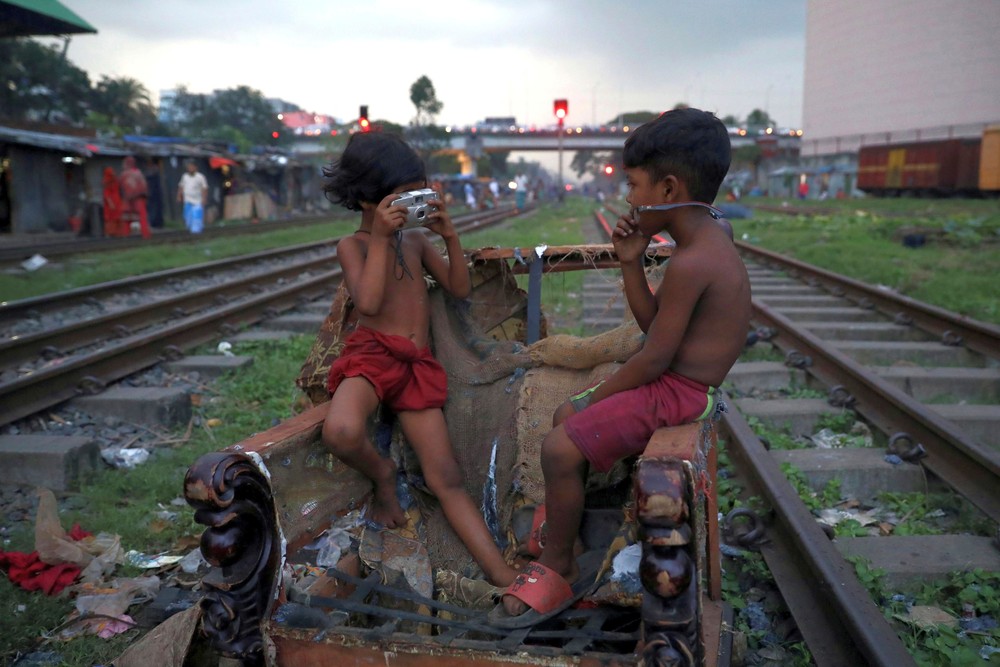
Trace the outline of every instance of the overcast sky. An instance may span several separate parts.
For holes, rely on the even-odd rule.
[[[419,3],[397,0],[168,0],[63,0],[64,4],[98,29],[98,34],[74,36],[67,55],[96,81],[103,75],[137,78],[156,98],[161,90],[183,85],[193,92],[247,85],[313,112],[354,119],[360,104],[369,104],[371,117],[405,124],[415,116],[408,89],[421,74],[429,76],[444,107],[437,119],[440,124],[469,124],[488,116],[515,116],[520,123],[551,124],[553,98],[568,98],[571,124],[605,123],[621,111],[665,110],[681,101],[725,115],[744,117],[755,108],[766,109],[782,126],[800,127],[804,52],[805,0],[625,0],[617,3],[594,0],[435,0]]]

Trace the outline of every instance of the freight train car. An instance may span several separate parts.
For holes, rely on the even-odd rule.
[[[875,196],[995,196],[1000,193],[1000,125],[985,129],[982,138],[951,139],[886,145],[863,146],[859,152],[858,169],[858,188]]]

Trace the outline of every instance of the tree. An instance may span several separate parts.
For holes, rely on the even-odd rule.
[[[767,112],[760,109],[755,109],[747,115],[746,123],[748,130],[755,131],[769,127],[774,127],[776,124],[773,118],[771,118]]]
[[[579,150],[575,154],[570,164],[570,168],[574,170],[578,178],[588,174],[597,175],[603,172],[603,167],[607,164],[620,164],[621,160],[621,152],[616,153],[608,151],[603,152],[599,151]]]
[[[211,95],[189,93],[184,87],[179,87],[174,104],[174,110],[177,116],[177,131],[194,137],[205,139],[245,139],[254,145],[275,144],[273,133],[278,132],[280,142],[285,139],[284,127],[261,92],[246,86],[239,86],[235,88],[214,91]]]
[[[0,116],[19,121],[61,120],[79,124],[86,116],[91,84],[87,73],[69,62],[57,45],[47,46],[30,39],[8,39],[0,39]]]
[[[125,132],[134,132],[152,128],[156,123],[156,116],[148,91],[145,86],[135,79],[126,77],[116,78],[102,76],[101,80],[94,86],[91,96],[91,113],[87,121],[105,116],[111,128],[119,128]],[[116,134],[124,133],[120,131]]]
[[[433,117],[441,111],[444,104],[437,99],[435,90],[432,82],[426,75],[422,75],[410,86],[410,99],[416,109],[415,124],[419,126],[432,123]]]

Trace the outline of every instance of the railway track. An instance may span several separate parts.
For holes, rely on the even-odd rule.
[[[79,395],[99,392],[110,383],[159,362],[183,357],[184,351],[267,318],[273,317],[313,300],[330,297],[341,274],[336,262],[336,238],[118,281],[0,305],[0,325],[7,335],[0,342],[0,424],[6,424]],[[461,216],[454,219],[457,231],[466,233],[498,223],[518,212],[512,207]],[[53,313],[60,313],[60,322],[37,325]],[[65,313],[71,303],[83,304],[76,313]]]
[[[877,558],[893,553],[916,569],[955,551],[954,570],[980,555],[997,563],[994,527],[1000,519],[1000,406],[1000,329],[744,243],[737,243],[751,278],[755,348],[770,348],[772,360],[736,363],[726,385],[733,404],[721,423],[720,434],[732,463],[731,480],[743,488],[743,498],[762,498],[766,512],[741,508],[725,522],[731,544],[761,553],[817,665],[907,665],[916,663],[845,557]],[[865,506],[877,505],[865,476],[877,475],[877,491],[911,492],[945,488],[967,499],[986,527],[979,535],[949,534],[909,537],[886,535],[830,538],[836,529],[818,523],[816,510],[808,508],[788,474],[789,467],[804,474],[817,492],[832,478],[843,484],[843,495]],[[814,442],[823,415],[841,416],[865,425],[876,447],[816,448]],[[900,581],[908,574],[890,560],[888,575]],[[844,438],[851,445],[863,440]]]
[[[193,235],[185,230],[172,230],[156,231],[150,239],[144,239],[139,236],[115,238],[66,237],[53,240],[39,240],[24,244],[0,245],[0,267],[18,263],[36,254],[40,254],[48,259],[63,259],[76,254],[111,251],[167,244],[192,243],[211,239],[284,230],[293,227],[329,223],[345,215],[333,213],[320,216],[305,216],[255,223],[235,223],[214,225],[205,229],[201,234]]]

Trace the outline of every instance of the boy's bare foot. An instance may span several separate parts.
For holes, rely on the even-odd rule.
[[[369,519],[387,528],[396,528],[406,524],[406,516],[399,502],[396,490],[396,468],[394,464],[387,462],[386,471],[380,478],[374,481],[374,488],[373,501],[369,513]]]
[[[575,560],[571,560],[568,566],[564,567],[557,567],[544,561],[544,555],[538,562],[560,575],[565,579],[567,583],[572,584],[579,576],[579,567]],[[513,616],[519,616],[529,610],[529,606],[519,599],[509,595],[502,596],[502,603],[508,615]]]

